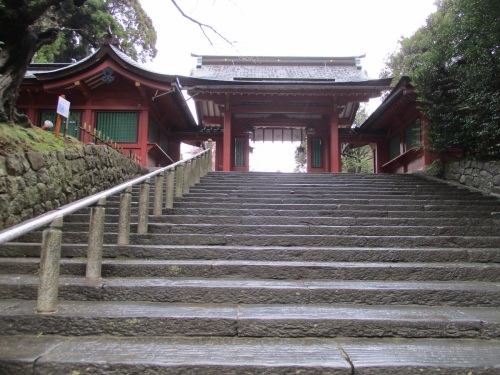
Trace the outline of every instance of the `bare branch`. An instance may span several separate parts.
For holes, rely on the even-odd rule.
[[[183,17],[198,25],[209,42],[212,46],[214,45],[212,41],[206,32],[205,28],[210,30],[217,35],[222,39],[232,46],[234,47],[233,42],[230,41],[216,30],[215,28],[207,24],[201,22],[189,16],[180,8],[176,2],[176,0],[171,0],[171,1]]]

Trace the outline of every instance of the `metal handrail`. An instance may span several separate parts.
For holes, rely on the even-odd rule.
[[[58,208],[54,210],[4,230],[0,232],[0,244],[10,241],[20,236],[50,224],[55,219],[75,212],[79,210],[90,206],[98,202],[100,199],[109,197],[125,190],[129,187],[139,184],[166,171],[173,169],[191,160],[199,157],[211,151],[207,149],[195,155],[188,159],[179,161],[166,167],[154,171],[109,189],[81,199]]]

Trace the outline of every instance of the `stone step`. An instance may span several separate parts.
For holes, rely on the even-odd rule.
[[[408,201],[415,205],[462,206],[488,206],[493,210],[500,210],[500,201],[495,201],[472,198],[456,198],[448,196],[439,197],[435,195],[431,197],[429,196],[386,196],[380,197],[353,195],[325,196],[309,197],[297,195],[271,197],[267,194],[261,197],[248,197],[246,194],[213,196],[213,194],[207,194],[206,196],[200,195],[195,196],[187,195],[182,198],[175,198],[175,202],[182,203],[207,203],[216,205],[221,203],[242,204],[278,205],[301,204],[341,204],[348,205],[352,204],[359,205],[408,205]],[[120,197],[111,197],[107,199],[107,207],[114,206],[118,207]],[[133,196],[132,205],[138,205],[138,198]],[[152,195],[149,202],[153,202]]]
[[[0,366],[6,374],[84,374],[91,370],[95,373],[138,374],[176,374],[209,375],[259,374],[266,375],[301,374],[305,375],[328,374],[350,375],[363,373],[393,375],[416,374],[493,374],[498,370],[500,342],[496,340],[456,339],[426,339],[304,338],[199,337],[116,337],[88,336],[75,338],[42,334],[18,336],[14,341],[11,336],[0,336]]]
[[[289,209],[281,207],[272,207],[255,209],[243,208],[221,208],[221,206],[200,208],[196,204],[194,208],[184,208],[175,207],[172,209],[163,209],[163,215],[180,215],[201,216],[205,215],[214,216],[231,216],[246,217],[253,216],[300,217],[333,217],[337,218],[341,217],[362,218],[378,217],[383,218],[387,217],[392,218],[478,218],[493,219],[498,224],[498,216],[487,210],[468,210],[457,208],[453,210],[432,210],[434,207],[427,207],[426,211],[420,207],[416,210],[405,209],[403,210],[387,210],[385,206],[378,209],[368,210],[359,209],[357,210],[350,210],[345,207],[339,208],[321,209],[312,210],[310,209]],[[119,212],[118,208],[109,206],[106,210],[106,215],[112,215],[117,216]],[[89,215],[90,209],[79,210],[79,215]],[[131,209],[132,217],[137,217],[137,210],[136,206]],[[149,214],[153,217],[153,210],[150,208]]]
[[[306,216],[311,217],[378,217],[401,218],[485,218],[489,219],[498,217],[487,211],[458,209],[454,210],[431,210],[432,207],[428,207],[428,210],[423,210],[421,206],[416,210],[411,210],[407,208],[403,210],[387,210],[385,206],[378,209],[368,210],[359,209],[357,210],[350,210],[345,207],[337,208],[324,209],[324,206],[316,210],[304,209],[286,209],[282,207],[253,209],[239,209],[215,207],[211,207],[199,208],[197,205],[196,208],[184,208],[175,207],[172,209],[165,210],[165,214],[176,215],[189,215],[236,216],[277,216],[288,217],[293,216],[302,217]],[[107,213],[117,215],[119,210],[111,208],[106,210]]]
[[[225,197],[193,197],[188,195],[183,198],[176,199],[175,203],[197,203],[218,204],[222,203],[227,204],[259,204],[264,205],[315,204],[325,204],[329,205],[333,204],[380,205],[408,205],[409,199],[415,205],[431,205],[454,206],[479,206],[477,207],[488,206],[490,209],[496,207],[492,201],[476,199],[456,199],[433,197],[414,197],[410,198],[403,196],[401,198],[391,197],[382,198],[364,197],[325,197],[319,196],[315,198],[311,197],[303,197],[294,195],[282,197],[257,197],[251,198],[246,196],[240,197],[229,195]],[[496,205],[500,210],[500,201]]]
[[[168,245],[119,245],[105,244],[103,248],[103,258],[139,259],[188,260],[245,260],[268,261],[300,261],[335,262],[435,262],[500,263],[500,251],[495,248],[472,248],[468,249],[448,248],[378,248],[362,247],[352,248],[334,247],[330,248],[312,247],[290,247],[268,246],[264,247],[248,246],[208,246]],[[0,257],[40,257],[41,247],[39,243],[7,243],[0,246]],[[87,244],[62,244],[62,258],[87,258]]]
[[[498,225],[498,220],[493,217],[483,218],[468,218],[462,217],[452,218],[427,218],[423,221],[422,218],[400,218],[378,217],[336,217],[292,216],[288,217],[284,216],[227,216],[205,215],[154,215],[148,218],[150,223],[191,224],[210,224],[214,225],[225,224],[233,224],[256,225],[264,223],[275,225],[353,225],[361,226],[363,225],[372,226],[376,225],[397,226],[493,226]],[[64,225],[69,224],[88,225],[89,221],[89,214],[72,214],[64,217]],[[114,224],[118,223],[119,215],[114,215],[106,214],[105,222],[108,224]],[[137,223],[137,215],[131,216],[132,223]]]
[[[382,211],[382,210],[389,211],[457,211],[457,206],[438,203],[431,204],[426,202],[421,204],[411,201],[404,204],[376,204],[350,203],[341,203],[337,204],[333,203],[293,203],[285,202],[278,204],[262,204],[257,202],[253,203],[237,202],[229,202],[224,201],[216,203],[217,209],[247,209],[245,210],[273,208],[276,209],[306,211],[309,210],[313,211],[322,210],[371,211],[369,210]],[[210,209],[214,207],[214,203],[208,202],[191,202],[177,201],[173,203],[175,208],[185,209],[186,208]],[[465,212],[471,210],[484,212],[490,214],[496,210],[490,205],[471,205],[466,207]]]
[[[88,280],[83,277],[73,277],[63,276],[60,280],[59,292],[60,300],[111,301],[148,301],[153,302],[221,304],[227,303],[240,304],[344,304],[371,305],[418,305],[441,306],[484,307],[500,306],[500,286],[496,283],[475,282],[381,281],[351,281],[305,280],[227,279],[223,278],[213,279],[173,278],[109,278],[98,280]],[[23,275],[0,275],[0,299],[37,299],[38,277]]]
[[[291,246],[314,247],[407,247],[411,248],[428,247],[457,248],[499,248],[500,236],[464,236],[442,235],[438,236],[432,235],[389,235],[385,236],[377,235],[318,235],[310,234],[306,235],[284,234],[280,235],[262,234],[247,234],[243,233],[235,234],[168,234],[150,233],[142,235],[131,233],[129,242],[134,245],[185,245],[212,246],[216,245],[235,246]],[[73,243],[87,243],[88,237],[86,233],[65,231],[61,241],[66,244]],[[15,242],[41,242],[42,232],[32,232],[18,238]],[[117,243],[117,233],[104,233],[104,242],[110,244]]]
[[[318,235],[373,236],[461,236],[489,236],[494,235],[498,232],[500,228],[496,226],[458,227],[452,226],[371,226],[366,225],[362,226],[348,225],[328,226],[314,225],[279,225],[264,223],[257,225],[208,224],[174,224],[150,223],[148,231],[152,234],[212,234],[235,235],[247,233],[251,233],[255,235]],[[67,225],[69,230],[77,230],[78,226]]]
[[[101,335],[124,336],[217,336],[240,337],[326,337],[330,338],[345,337],[455,338],[482,339],[499,338],[500,324],[496,307],[397,306],[312,304],[308,305],[281,304],[267,305],[208,304],[183,304],[139,301],[110,302],[104,301],[60,301],[56,312],[44,315],[36,313],[36,301],[2,300],[0,304],[0,331],[5,335],[34,334],[76,336]]]
[[[216,260],[185,260],[105,259],[102,263],[102,277],[149,277],[218,278],[302,280],[303,279],[352,280],[421,281],[482,281],[495,282],[500,281],[500,263],[413,263],[326,262],[278,261]],[[38,258],[0,258],[0,274],[21,274],[34,275],[38,273]],[[86,261],[82,259],[61,259],[60,275],[85,276]]]
[[[282,224],[280,225],[263,220],[261,224],[225,224],[216,222],[203,224],[195,223],[189,224],[149,223],[149,233],[154,234],[212,234],[235,235],[246,233],[269,235],[291,234],[296,235],[345,235],[368,236],[455,236],[459,235],[468,236],[490,236],[500,229],[496,226],[447,226],[441,225],[437,226],[421,225],[416,226],[400,225],[396,226],[380,225],[352,225],[341,223],[337,225]],[[64,231],[88,233],[89,223],[66,223],[63,227]],[[105,224],[105,232],[117,233],[118,224]],[[137,224],[131,224],[131,232],[137,232]]]

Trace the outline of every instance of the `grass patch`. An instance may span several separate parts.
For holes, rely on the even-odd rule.
[[[5,156],[8,154],[23,154],[31,151],[47,153],[59,149],[81,146],[81,142],[74,138],[69,136],[56,138],[52,132],[45,131],[38,127],[28,128],[24,128],[20,126],[10,126],[4,123],[0,123],[0,155]]]

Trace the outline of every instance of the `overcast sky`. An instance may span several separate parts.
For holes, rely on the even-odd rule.
[[[434,0],[176,0],[180,7],[193,18],[212,26],[225,37],[233,42],[232,46],[212,33],[208,32],[213,44],[209,43],[198,26],[184,18],[175,8],[170,0],[140,0],[144,8],[152,19],[158,35],[157,47],[158,55],[153,63],[147,64],[151,68],[162,73],[188,75],[195,64],[195,60],[190,57],[191,53],[202,54],[296,56],[352,56],[367,55],[362,61],[363,67],[371,78],[377,78],[383,67],[385,57],[396,49],[400,36],[410,36],[424,23],[428,15],[435,11]]]
[[[152,19],[158,35],[157,45],[158,53],[156,59],[147,65],[150,69],[167,74],[189,75],[197,62],[190,53],[202,55],[299,56],[354,56],[367,55],[361,61],[363,68],[371,78],[378,78],[387,55],[394,52],[401,36],[408,37],[424,24],[427,17],[436,10],[433,0],[177,0],[178,5],[190,16],[213,27],[226,38],[231,41],[232,45],[207,30],[212,46],[199,27],[182,16],[169,0],[140,0],[145,10]],[[293,144],[270,145],[258,143],[251,157],[250,166],[256,170],[280,171],[293,171]],[[371,100],[368,109],[371,113],[379,104],[380,100]]]

